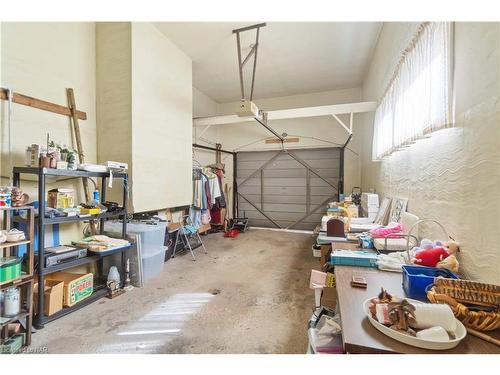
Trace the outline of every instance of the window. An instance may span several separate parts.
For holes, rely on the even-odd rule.
[[[440,129],[452,126],[452,64],[451,41],[451,22],[433,23],[428,22],[420,24],[415,36],[408,47],[404,51],[393,76],[376,110],[374,123],[373,160],[379,160],[395,151],[411,144],[430,133]]]

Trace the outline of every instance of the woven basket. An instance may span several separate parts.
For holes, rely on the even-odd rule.
[[[456,317],[467,327],[480,331],[489,331],[494,330],[500,327],[500,287],[495,285],[480,283],[468,280],[456,280],[452,279],[436,278],[432,287],[428,290],[427,295],[428,299],[433,303],[446,303],[451,307]],[[493,311],[472,311],[467,305],[475,305],[495,308]]]

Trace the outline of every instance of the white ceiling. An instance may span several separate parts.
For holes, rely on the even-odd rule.
[[[340,89],[360,87],[372,56],[382,24],[377,22],[327,23],[288,22],[284,23],[270,22],[260,32],[256,77],[255,81],[254,98],[265,98]],[[237,62],[236,37],[231,33],[233,29],[255,24],[251,22],[239,23],[217,22],[161,22],[154,25],[193,60],[193,85],[219,103],[235,101],[240,99],[240,89]],[[255,39],[255,30],[242,33],[243,58],[248,52]],[[245,87],[247,98],[249,93],[252,62],[245,65],[246,80]]]

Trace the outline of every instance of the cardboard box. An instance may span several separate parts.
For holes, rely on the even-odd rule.
[[[314,270],[311,270],[310,281],[309,288],[312,289],[321,288],[325,286],[326,284],[327,273],[316,270],[312,269]]]
[[[198,232],[201,234],[207,232],[211,229],[211,225],[209,224],[203,224],[198,228]]]
[[[359,244],[356,240],[356,242],[335,242],[335,241],[331,243],[331,249],[334,250],[360,250]]]
[[[49,280],[45,279],[44,282],[44,313],[47,317],[63,309],[63,302],[64,282],[56,280]],[[34,286],[34,294],[33,298],[35,311],[37,309],[38,297],[38,282]]]
[[[81,301],[90,296],[93,292],[93,273],[79,274],[64,272],[57,272],[52,274],[47,275],[47,279],[60,281],[64,282],[63,301],[63,306],[71,306]]]
[[[322,270],[324,266],[327,262],[329,262],[330,254],[332,250],[332,249],[331,245],[321,245],[321,249],[320,264]]]
[[[8,335],[9,337],[19,333],[21,333],[21,324],[19,323],[10,323],[7,325],[7,329]]]
[[[177,230],[183,226],[179,223],[169,223],[167,227],[169,232],[173,232]]]
[[[74,207],[74,189],[67,189],[57,188],[48,191],[47,203],[49,207],[59,209],[65,209]]]
[[[331,309],[335,309],[337,301],[337,292],[335,287],[325,287],[322,292],[321,301],[321,306]]]

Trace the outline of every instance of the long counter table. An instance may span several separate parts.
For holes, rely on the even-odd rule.
[[[391,295],[405,296],[402,286],[402,277],[400,273],[387,272],[369,268],[345,266],[335,266],[336,285],[338,296],[338,301],[342,324],[344,348],[345,352],[362,354],[377,353],[427,354],[434,353],[467,354],[500,354],[500,347],[469,334],[458,346],[453,349],[444,351],[435,351],[417,348],[397,341],[383,334],[371,325],[363,310],[363,302],[367,299],[378,295],[383,286]],[[368,285],[366,289],[352,287],[350,283],[353,275],[365,277]],[[498,339],[500,335],[500,330],[487,333]]]

